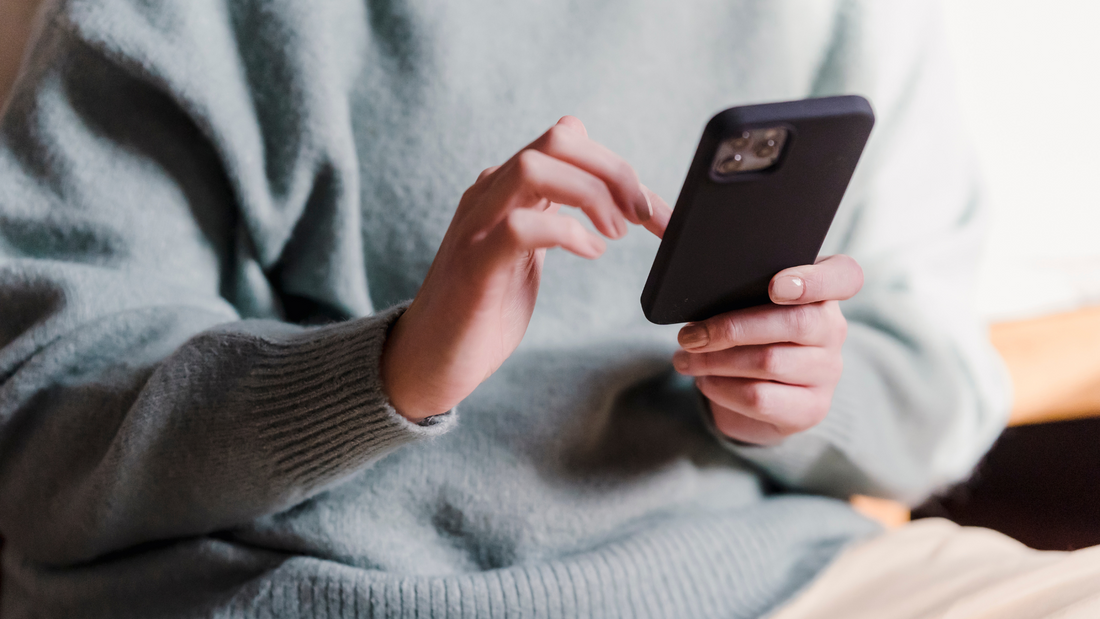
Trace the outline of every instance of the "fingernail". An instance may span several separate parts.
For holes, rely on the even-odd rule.
[[[687,353],[684,351],[676,351],[673,355],[672,360],[673,366],[678,372],[682,373],[687,369],[688,363]]]
[[[635,204],[636,215],[640,221],[648,221],[653,215],[653,208],[647,191],[644,185],[639,185],[644,200],[644,204],[639,202]]]
[[[627,229],[625,220],[620,216],[616,216],[614,219],[614,228],[617,234],[616,239],[620,239],[626,235],[628,231]]]
[[[693,349],[703,347],[709,343],[709,335],[705,326],[698,324],[689,324],[679,331],[678,339],[681,346],[686,349]]]
[[[772,287],[772,298],[778,301],[796,301],[804,294],[804,284],[801,278],[794,276],[785,276],[775,280]]]
[[[588,238],[589,243],[593,257],[598,257],[606,250],[606,243],[601,239],[591,234]]]

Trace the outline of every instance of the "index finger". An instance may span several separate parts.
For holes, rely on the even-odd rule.
[[[641,187],[652,208],[652,216],[647,220],[643,222],[645,228],[659,238],[662,238],[672,214],[672,209],[663,198],[651,190],[643,184]]]
[[[845,255],[833,255],[819,260],[813,265],[798,266],[783,270],[772,278],[769,288],[769,294],[772,302],[781,305],[799,305],[827,301],[837,301],[852,298],[863,286],[863,271],[855,260]]]
[[[601,179],[605,184],[623,215],[630,221],[637,224],[643,223],[653,216],[653,207],[648,196],[643,190],[635,171],[625,160],[606,147],[590,139],[580,121],[567,115],[526,148],[539,151],[577,167]]]

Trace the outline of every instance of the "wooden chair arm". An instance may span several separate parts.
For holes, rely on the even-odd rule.
[[[1100,306],[1075,311],[1027,320],[993,324],[990,333],[991,339],[1007,365],[1014,387],[1014,404],[1009,425],[1019,425],[1100,416]]]
[[[1014,386],[1014,404],[1008,425],[1014,426],[1100,416],[1100,306],[1032,319],[993,324],[990,331],[991,341],[1004,359]],[[910,520],[910,510],[902,504],[887,500],[857,495],[850,500],[856,510],[890,528],[900,526]]]

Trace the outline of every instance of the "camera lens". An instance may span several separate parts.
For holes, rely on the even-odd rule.
[[[735,149],[738,150],[746,148],[749,144],[751,136],[750,132],[746,131],[739,137],[734,139],[729,142],[730,146]]]
[[[722,174],[729,174],[735,172],[740,169],[744,161],[743,156],[738,153],[721,161],[716,167],[717,171]]]
[[[775,139],[768,138],[760,142],[757,146],[755,153],[756,156],[762,159],[767,159],[775,155],[776,151],[776,143]]]

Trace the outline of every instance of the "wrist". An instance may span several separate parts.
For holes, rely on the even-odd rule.
[[[411,422],[418,423],[432,414],[422,411],[408,390],[408,379],[409,371],[405,369],[407,356],[406,351],[402,346],[405,315],[403,314],[393,325],[385,341],[380,361],[380,376],[384,393],[396,411]]]
[[[390,403],[397,412],[412,423],[420,423],[449,411],[451,406],[437,404],[429,398],[424,383],[430,373],[417,355],[416,344],[413,335],[415,330],[409,327],[413,320],[408,311],[395,322],[388,335],[384,344],[380,362],[380,376],[383,390]]]

